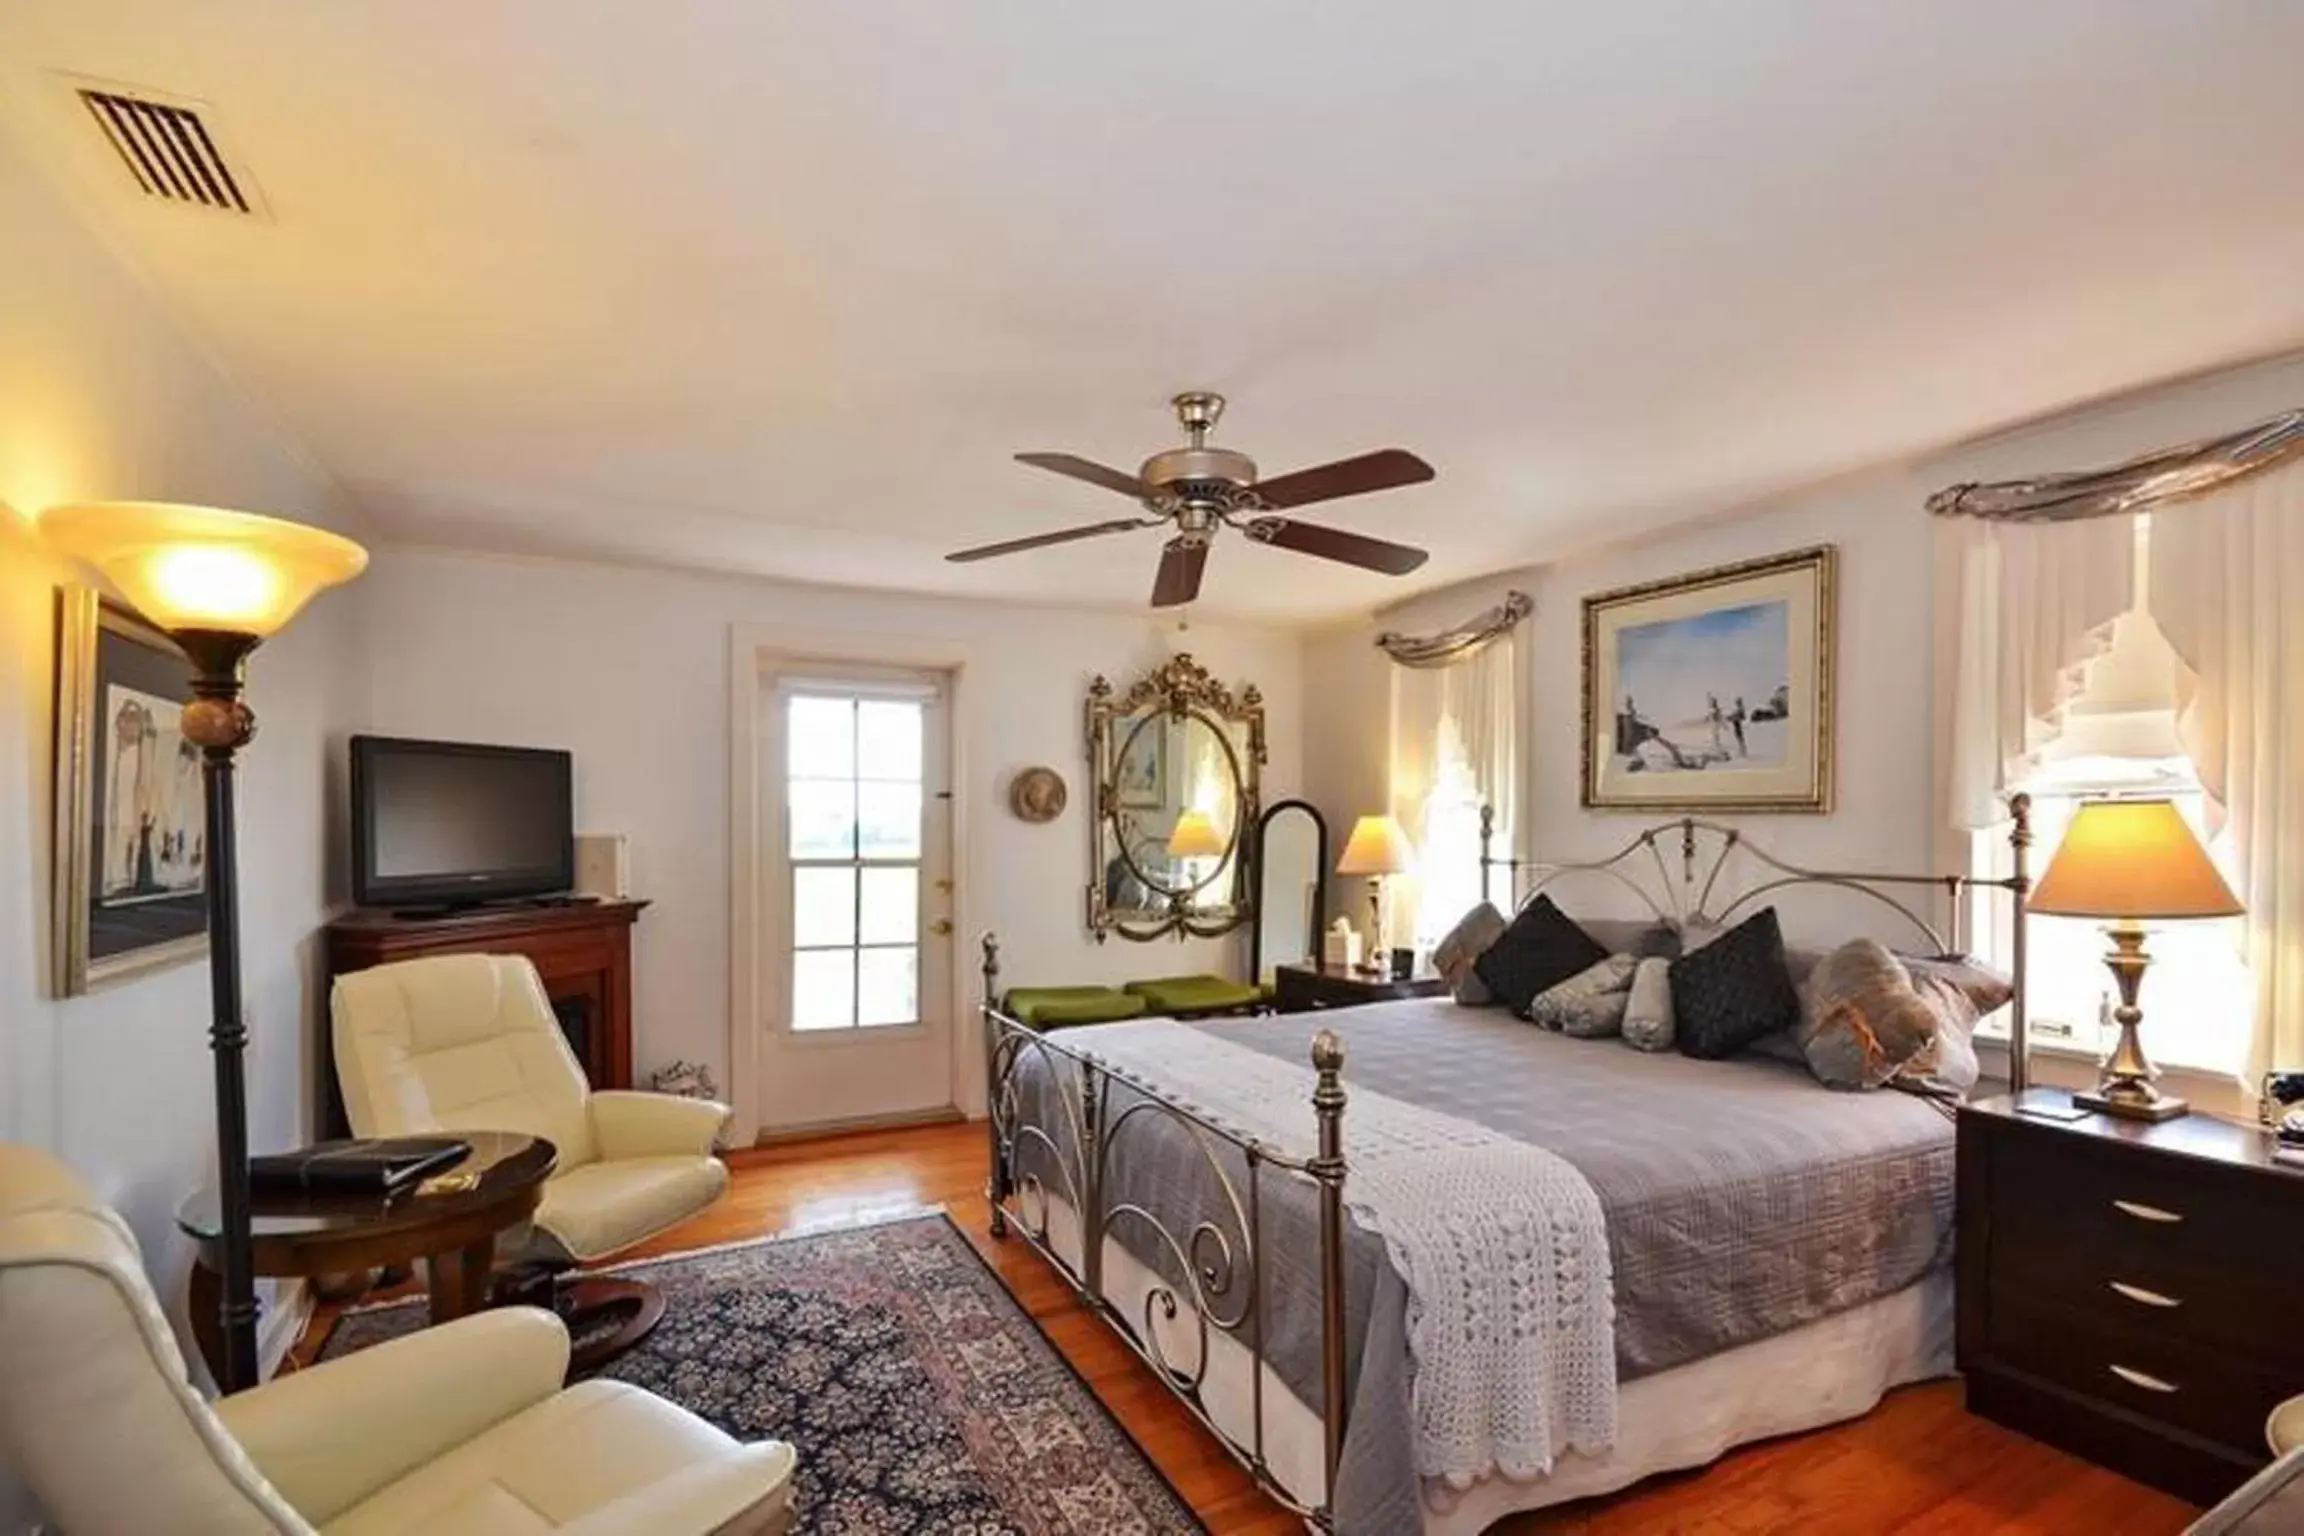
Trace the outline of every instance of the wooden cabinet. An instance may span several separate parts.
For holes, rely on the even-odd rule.
[[[1306,965],[1282,965],[1275,968],[1275,1009],[1280,1012],[1300,1012],[1405,998],[1442,995],[1447,983],[1437,973],[1425,972],[1403,979],[1348,969]]]
[[[590,1084],[595,1090],[632,1088],[631,933],[645,901],[601,901],[499,908],[433,919],[411,919],[376,910],[352,913],[329,925],[325,933],[330,978],[385,963],[434,955],[483,953],[524,955],[533,963]],[[331,1051],[327,1072],[332,1133],[340,1135],[343,1124]]]
[[[2304,1333],[2294,1316],[2295,1279],[2304,1271],[2304,1176],[2271,1161],[2271,1133],[2197,1114],[2155,1126],[2094,1115],[2069,1124],[2023,1116],[2004,1097],[1963,1107],[1958,1128],[1958,1351],[1971,1411],[2199,1502],[2214,1503],[2269,1460],[2263,1429],[2271,1409],[2304,1389]],[[2035,1089],[2027,1101],[2069,1103],[2061,1092]]]

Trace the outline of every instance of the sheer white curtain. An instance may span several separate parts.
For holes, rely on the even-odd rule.
[[[1511,854],[1519,821],[1518,782],[1519,651],[1526,633],[1525,625],[1466,659],[1441,668],[1392,667],[1392,813],[1417,847],[1415,874],[1389,882],[1388,942],[1430,946],[1482,897],[1478,860],[1481,805],[1494,808],[1496,856]]]
[[[2256,475],[2194,501],[2170,506],[2154,517],[2150,545],[2148,608],[2185,667],[2179,682],[2179,732],[2222,827],[2217,838],[2228,850],[2246,912],[2247,956],[2257,992],[2251,1071],[2304,1064],[2304,809],[2297,777],[2304,772],[2304,666],[2304,463]]]
[[[1948,814],[1952,826],[1965,832],[1989,828],[2006,820],[2005,793],[2037,767],[2039,752],[2062,730],[2062,711],[2079,689],[2085,664],[2109,646],[2114,621],[2132,605],[2135,583],[2135,518],[2117,515],[2057,523],[2027,524],[1961,518],[1959,642],[1953,712]]]

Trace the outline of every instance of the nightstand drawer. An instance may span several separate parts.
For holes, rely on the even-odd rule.
[[[1988,1338],[1993,1357],[2005,1365],[2127,1411],[2237,1449],[2256,1453],[2263,1445],[2263,1426],[2272,1409],[2304,1387],[2304,1377],[2270,1368],[2255,1357],[2185,1342],[2150,1326],[2105,1324],[2095,1316],[2005,1293],[1993,1298]],[[2262,1320],[2267,1332],[2278,1326],[2269,1317]]]
[[[2220,1170],[2189,1168],[2174,1160],[2125,1149],[2067,1143],[2068,1137],[2013,1137],[1996,1150],[1995,1188],[2003,1203],[1997,1239],[2011,1248],[2036,1250],[2069,1260],[2074,1250],[2112,1265],[2161,1262],[2197,1266],[2207,1275],[2242,1274],[2304,1263],[2304,1240],[2291,1219],[2276,1219],[2297,1209],[2293,1200],[2282,1202],[2261,1176],[2218,1178]]]

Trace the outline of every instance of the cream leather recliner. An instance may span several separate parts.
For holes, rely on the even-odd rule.
[[[529,1233],[518,1234],[506,1258],[586,1263],[607,1257],[680,1223],[710,1206],[728,1186],[728,1172],[712,1150],[731,1113],[727,1105],[652,1093],[591,1090],[559,1026],[533,964],[519,956],[458,955],[391,963],[337,978],[332,1000],[335,1065],[351,1129],[363,1138],[488,1129],[548,1137],[559,1153]]]
[[[569,1336],[552,1315],[530,1308],[496,1309],[320,1364],[209,1405],[194,1389],[128,1227],[54,1157],[27,1147],[0,1145],[0,1446],[55,1524],[66,1533],[166,1532],[173,1536],[314,1536],[540,1536],[750,1536],[789,1528],[795,1453],[784,1443],[741,1444],[684,1410],[630,1384],[595,1380],[563,1391]]]

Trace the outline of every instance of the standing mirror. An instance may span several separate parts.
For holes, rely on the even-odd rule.
[[[1260,984],[1272,982],[1277,965],[1311,962],[1317,955],[1325,922],[1325,873],[1328,868],[1326,823],[1319,810],[1304,800],[1290,799],[1273,804],[1258,821],[1249,863],[1255,885],[1254,918],[1251,930],[1251,973]]]
[[[1259,692],[1250,684],[1236,695],[1181,652],[1119,694],[1101,675],[1093,681],[1087,703],[1087,747],[1092,770],[1093,866],[1087,894],[1089,927],[1098,935],[1145,941],[1171,932],[1206,937],[1227,933],[1248,919],[1255,905],[1246,875],[1249,847],[1260,809],[1260,770],[1265,758],[1264,717]]]

